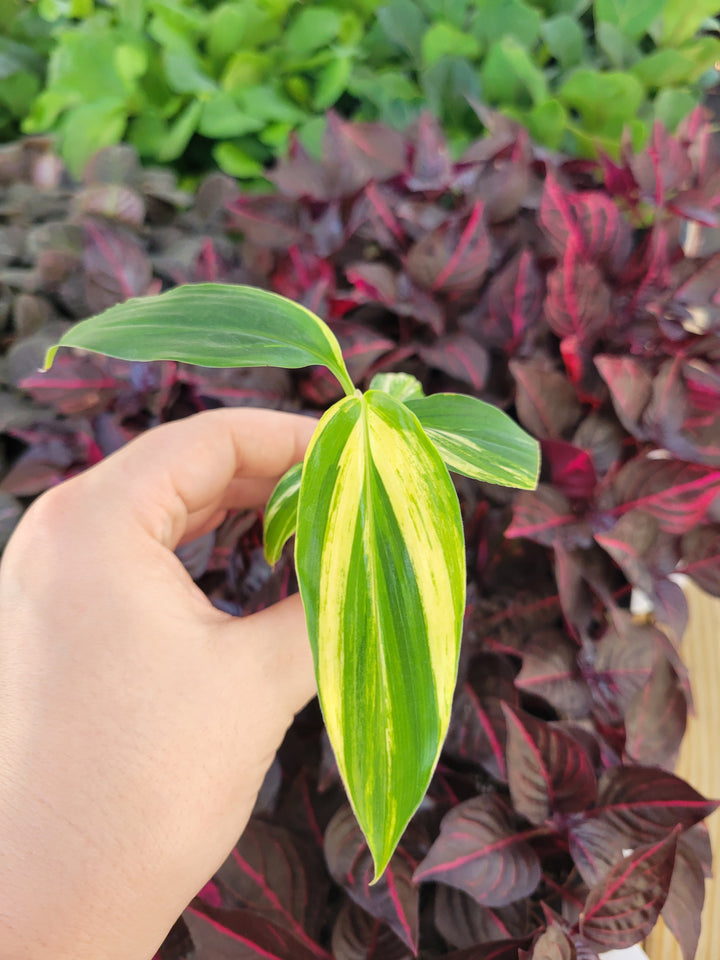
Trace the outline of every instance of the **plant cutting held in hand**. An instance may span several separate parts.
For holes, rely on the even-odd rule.
[[[314,660],[321,707],[342,779],[373,856],[377,878],[382,873],[429,784],[448,726],[456,677],[465,600],[465,555],[460,508],[448,469],[479,480],[528,489],[536,486],[539,464],[538,444],[503,412],[472,397],[448,393],[425,397],[419,382],[407,374],[377,374],[364,395],[352,383],[334,334],[316,315],[283,297],[250,287],[202,283],[178,288],[156,297],[129,300],[73,327],[46,356],[47,370],[59,346],[76,347],[131,361],[174,360],[208,367],[325,365],[338,379],[346,393],[320,420],[302,464],[292,468],[279,482],[266,508],[265,549],[269,562],[276,562],[286,541],[296,532],[295,562]]]

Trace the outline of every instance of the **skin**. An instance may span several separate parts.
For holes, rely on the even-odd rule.
[[[316,692],[300,597],[294,596],[252,617],[237,619],[216,610],[194,584],[173,552],[176,546],[216,527],[229,509],[262,506],[284,470],[301,459],[316,423],[307,417],[250,409],[211,411],[151,430],[93,468],[43,495],[29,509],[5,550],[0,573],[0,960],[145,960],[152,957],[179,914],[225,859],[245,827],[266,772],[294,715]]]

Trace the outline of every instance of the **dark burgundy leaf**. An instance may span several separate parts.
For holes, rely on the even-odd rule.
[[[357,183],[366,183],[372,180],[381,181],[389,179],[404,172],[407,167],[407,151],[404,138],[400,133],[385,125],[374,123],[350,123],[341,119],[338,114],[331,111],[328,115],[327,139],[329,143],[328,149],[338,157],[341,163],[351,168]]]
[[[490,238],[483,220],[483,208],[481,203],[476,203],[469,217],[463,220],[452,220],[428,234],[410,249],[406,262],[406,268],[410,277],[423,288],[436,292],[453,293],[462,293],[478,288],[488,268],[491,250]]]
[[[280,827],[253,817],[249,822],[238,844],[215,878],[228,903],[238,907],[247,907],[266,917],[276,925],[286,928],[316,956],[325,957],[325,953],[308,934],[308,895],[309,889],[305,856],[289,832]],[[312,884],[318,889],[319,878],[315,877]]]
[[[455,379],[469,384],[474,393],[481,393],[486,383],[490,366],[490,359],[486,350],[472,338],[462,333],[439,339],[433,346],[424,346],[419,349],[419,355],[429,366],[443,371]]]
[[[413,955],[412,951],[382,922],[364,911],[352,901],[348,899],[343,903],[332,931],[332,953],[334,960],[409,960]]]
[[[98,215],[122,222],[137,228],[142,227],[146,213],[144,199],[139,193],[130,187],[117,184],[91,185],[77,194],[74,205],[78,213]]]
[[[577,952],[574,944],[568,935],[557,925],[551,925],[536,941],[529,960],[577,960]]]
[[[509,787],[515,809],[534,824],[544,823],[552,814],[566,814],[584,810],[594,803],[597,791],[597,784],[592,762],[586,751],[578,741],[543,721],[504,705],[507,727],[507,758]]]
[[[626,753],[636,763],[660,767],[670,770],[674,769],[685,730],[687,717],[687,703],[684,691],[673,668],[665,657],[660,656],[646,685],[636,693],[625,714],[626,740]]]
[[[652,378],[645,367],[638,361],[630,357],[599,355],[594,358],[595,365],[609,388],[613,406],[623,426],[634,436],[644,440],[645,430],[640,425],[642,417],[651,400],[653,387]]]
[[[603,881],[591,890],[580,918],[579,927],[581,934],[593,944],[609,949],[623,949],[641,941],[654,926],[665,902],[671,881],[678,839],[677,832],[656,844],[641,847],[614,867]]]
[[[477,945],[465,950],[454,951],[445,955],[442,960],[518,960],[520,950],[528,945],[529,938],[525,937],[498,941]]]
[[[560,439],[564,433],[576,423],[580,416],[581,410],[575,391],[564,375],[555,370],[547,369],[543,363],[534,361],[522,362],[514,360],[508,365],[516,384],[516,403],[518,416],[523,426],[539,439]]]
[[[575,246],[580,256],[589,261],[598,262],[611,272],[619,273],[627,263],[631,249],[631,231],[627,220],[622,216],[614,202],[600,192],[572,192],[564,189],[551,170],[546,176],[540,211],[540,222],[560,255],[570,246]]]
[[[124,300],[147,293],[152,277],[150,260],[138,239],[125,228],[111,227],[87,216],[83,222],[86,238],[84,257],[85,293],[88,312],[97,313]]]
[[[344,804],[329,823],[325,835],[325,856],[332,878],[343,887],[357,904],[374,917],[385,922],[413,952],[417,953],[418,935],[418,889],[413,881],[414,861],[402,846],[398,847],[381,879],[371,887],[374,871],[372,858],[351,808]]]
[[[535,491],[522,491],[515,498],[512,523],[504,535],[509,538],[524,537],[549,547],[559,543],[567,548],[588,547],[593,542],[589,524],[585,521],[579,520],[573,512],[568,499],[558,490],[548,484],[540,483]]]
[[[597,479],[593,462],[589,454],[583,449],[561,440],[544,440],[541,444],[543,466],[550,471],[550,482],[570,499],[589,499],[595,491]]]
[[[584,819],[579,818],[571,823],[568,834],[570,854],[583,880],[591,887],[600,882],[623,856],[623,850],[628,848],[629,841],[625,834],[619,832],[601,816],[591,815]]]
[[[499,347],[509,354],[513,355],[524,342],[541,317],[544,290],[542,278],[531,251],[526,249],[516,256],[498,273],[491,279],[488,291],[487,310],[491,324],[485,318],[482,327],[484,335],[492,345]]]
[[[298,205],[289,198],[280,196],[270,197],[243,194],[236,198],[228,207],[230,214],[228,225],[231,229],[240,232],[248,239],[258,246],[273,250],[283,251],[303,241],[304,233],[300,226]]]
[[[316,960],[319,955],[294,937],[287,929],[277,926],[253,911],[240,909],[228,910],[216,908],[197,900],[183,913],[183,918],[190,932],[195,948],[197,960],[279,960]]]
[[[653,588],[653,574],[658,573],[664,576],[674,571],[678,559],[674,552],[675,544],[674,538],[662,533],[659,528],[659,523],[651,514],[638,509],[623,514],[608,533],[595,533],[595,540],[609,555],[625,574],[629,582],[650,594]]]
[[[562,338],[574,337],[577,343],[584,346],[592,346],[608,319],[611,306],[611,295],[597,267],[582,260],[575,244],[569,244],[565,251],[562,263],[548,275],[548,294],[545,306],[547,319],[554,332]]]
[[[683,559],[682,570],[689,576],[704,590],[713,596],[720,597],[720,523],[711,525],[693,530],[683,536],[681,544],[681,554]]]
[[[620,459],[625,439],[625,434],[620,425],[613,417],[591,412],[590,415],[580,423],[572,439],[573,445],[587,452],[590,457],[598,474],[605,474]]]
[[[505,906],[533,892],[540,880],[541,870],[537,854],[525,840],[535,832],[517,833],[510,819],[510,812],[498,796],[489,795],[476,797],[455,807],[443,818],[440,835],[415,872],[415,880],[421,882],[431,880],[448,884],[466,892],[480,904],[491,907]]]
[[[599,817],[616,831],[638,842],[651,842],[667,836],[677,826],[687,829],[711,814],[718,807],[719,802],[706,799],[685,782],[672,774],[657,768],[631,766],[613,768],[605,772],[600,780],[597,807],[593,815]]]
[[[674,935],[680,946],[685,960],[692,960],[696,955],[701,929],[701,918],[705,897],[705,877],[702,864],[694,850],[687,834],[680,837],[669,891],[661,915],[665,923]]]
[[[459,948],[465,948],[491,941],[522,936],[529,932],[529,906],[527,900],[520,900],[507,906],[491,908],[481,905],[474,899],[458,889],[439,883],[436,888],[434,916],[437,929],[450,945]]]
[[[634,509],[640,509],[656,517],[662,530],[674,534],[684,534],[704,522],[712,503],[720,498],[720,471],[681,461],[664,459],[650,459],[642,455],[627,463],[613,479],[612,491],[618,505],[611,512],[617,516]]]
[[[592,704],[590,692],[582,677],[578,662],[578,646],[559,631],[542,631],[531,638],[522,652],[522,668],[514,683],[520,691],[537,695],[548,701],[561,715],[571,718],[582,718],[589,714]]]
[[[428,112],[424,112],[418,120],[416,144],[413,155],[410,174],[404,182],[410,191],[431,191],[442,190],[448,187],[452,174],[452,166],[446,141],[436,119]]]

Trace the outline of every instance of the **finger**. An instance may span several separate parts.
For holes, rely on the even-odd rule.
[[[284,730],[294,715],[302,709],[317,692],[312,655],[307,633],[305,617],[300,596],[295,594],[258,613],[239,619],[229,619],[220,626],[221,642],[230,661],[229,675],[240,680],[247,689],[263,691],[265,703],[273,710],[279,729]]]
[[[108,522],[116,517],[127,523],[127,518],[134,518],[145,531],[172,550],[187,533],[189,518],[198,513],[204,519],[217,510],[225,509],[230,498],[234,507],[256,505],[258,500],[289,467],[301,459],[317,424],[313,418],[276,411],[244,408],[208,411],[148,431],[77,479],[93,489],[99,501],[114,506]],[[242,502],[247,495],[253,504]]]

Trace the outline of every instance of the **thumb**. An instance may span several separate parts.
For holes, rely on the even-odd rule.
[[[264,712],[270,707],[273,713],[277,711],[277,720],[285,727],[289,725],[293,716],[305,706],[317,692],[311,649],[307,633],[305,617],[300,595],[296,594],[250,616],[231,620],[225,623],[227,651],[232,662],[231,670],[239,680],[240,688],[254,699],[265,697]]]

